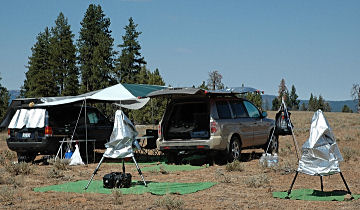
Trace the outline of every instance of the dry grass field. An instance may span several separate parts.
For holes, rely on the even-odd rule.
[[[8,150],[5,140],[7,134],[2,132],[0,143],[0,208],[29,209],[242,209],[246,208],[259,209],[360,209],[360,200],[346,201],[341,202],[333,201],[324,202],[320,201],[307,201],[274,199],[271,192],[278,191],[286,191],[289,187],[297,167],[297,161],[291,136],[280,137],[279,166],[275,168],[264,168],[259,165],[259,157],[263,150],[250,150],[244,151],[243,159],[238,166],[230,170],[228,165],[216,165],[193,171],[171,172],[167,173],[144,172],[145,179],[160,182],[198,182],[211,181],[219,183],[209,189],[186,195],[178,195],[174,194],[159,196],[148,193],[140,195],[125,195],[114,193],[110,195],[91,193],[78,194],[74,193],[48,192],[42,193],[33,191],[32,188],[74,181],[88,179],[96,166],[96,164],[90,164],[86,166],[76,166],[72,167],[53,164],[48,165],[36,164],[23,164],[15,167],[10,163],[16,160],[16,154]],[[347,113],[325,113],[337,139],[339,147],[345,160],[341,165],[341,169],[353,194],[360,194],[360,115]],[[295,135],[300,147],[308,139],[312,112],[292,112],[292,120],[295,127]],[[320,189],[319,178],[300,174],[293,189],[305,188]],[[346,190],[339,175],[324,177],[324,190]],[[104,163],[94,179],[102,180],[103,175],[112,171],[121,171],[121,166],[116,164],[110,164]],[[133,174],[133,179],[140,180],[133,164],[128,164],[127,169]],[[269,117],[274,118],[275,112],[269,112]]]

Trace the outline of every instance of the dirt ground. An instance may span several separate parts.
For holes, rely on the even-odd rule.
[[[148,193],[140,195],[103,194],[87,193],[82,194],[72,193],[50,192],[41,193],[32,191],[34,187],[53,185],[71,181],[84,180],[88,179],[97,165],[92,163],[86,166],[75,166],[64,169],[54,169],[54,165],[30,164],[24,170],[23,174],[15,175],[7,165],[16,160],[16,154],[8,150],[5,140],[7,133],[2,133],[0,143],[0,208],[29,209],[167,209],[243,209],[247,208],[258,209],[360,209],[360,200],[337,202],[305,201],[276,199],[272,197],[272,192],[288,190],[297,167],[297,161],[294,146],[291,136],[279,137],[280,146],[279,151],[280,163],[279,167],[270,169],[261,167],[258,162],[263,150],[245,150],[241,163],[243,171],[226,171],[226,165],[215,165],[192,171],[172,172],[165,174],[154,172],[144,172],[145,179],[150,181],[165,182],[201,182],[210,181],[219,183],[211,188],[191,194],[183,195],[172,195],[159,196]],[[359,164],[360,154],[360,115],[344,113],[325,113],[337,139],[339,147],[346,161],[341,164],[341,170],[353,194],[360,194],[360,168]],[[308,139],[312,112],[292,112],[292,120],[295,127],[296,138],[300,147]],[[306,188],[320,190],[320,179],[316,177],[300,174],[297,179],[293,189]],[[324,191],[341,190],[346,190],[339,174],[324,178]],[[103,175],[112,171],[121,171],[121,165],[104,163],[94,180],[102,180]],[[132,172],[133,179],[140,180],[133,164],[127,164],[127,170]],[[274,118],[275,112],[269,112],[269,117]],[[30,169],[29,174],[25,174],[27,169]]]

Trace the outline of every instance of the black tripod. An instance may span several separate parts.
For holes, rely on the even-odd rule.
[[[85,186],[84,190],[87,190],[89,186],[93,179],[93,178],[97,172],[105,157],[103,156],[95,169],[87,185]],[[144,182],[145,187],[147,187],[147,186],[146,182],[138,165],[136,161],[134,156],[132,156],[132,158],[136,166],[138,172],[141,177],[143,182]],[[122,168],[124,175],[125,173],[125,168],[124,157],[122,160]]]
[[[288,199],[290,198],[289,195],[290,195],[294,184],[298,175],[299,171],[298,172],[297,170],[294,178],[291,184],[290,188],[287,192],[287,194],[286,198]],[[350,194],[352,199],[353,199],[353,197],[351,192],[341,171],[339,172],[342,179],[344,183],[347,190],[348,194]],[[323,180],[321,175],[320,174],[321,190],[323,193]]]

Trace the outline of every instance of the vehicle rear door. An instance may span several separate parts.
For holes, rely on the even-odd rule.
[[[264,121],[259,110],[255,105],[248,101],[243,101],[244,105],[245,106],[249,116],[251,119],[253,130],[253,144],[250,146],[265,144],[269,135],[267,128],[268,127]]]
[[[233,116],[233,121],[236,126],[234,131],[240,134],[242,142],[242,146],[245,147],[252,145],[253,139],[253,125],[254,123],[252,118],[250,118],[243,104],[240,100],[232,100],[230,101],[229,102],[232,110]]]

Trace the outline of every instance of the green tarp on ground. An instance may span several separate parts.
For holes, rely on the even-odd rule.
[[[298,200],[319,201],[344,201],[345,195],[347,194],[346,191],[341,190],[327,191],[322,192],[322,191],[310,189],[295,189],[294,191],[293,189],[289,197],[292,200]],[[287,192],[273,192],[273,196],[274,198],[278,198],[285,199],[287,195]],[[354,199],[359,199],[360,195],[353,195]]]
[[[158,195],[171,194],[187,194],[192,193],[210,188],[216,184],[215,182],[208,182],[186,183],[158,182],[149,182],[147,187],[144,186],[142,182],[132,182],[132,186],[129,188],[120,188],[119,190],[124,194],[142,194],[147,192]],[[62,192],[89,193],[94,193],[111,194],[113,189],[108,189],[103,187],[103,182],[98,180],[94,180],[86,191],[84,191],[84,188],[88,182],[87,180],[82,180],[80,181],[72,182],[56,185],[34,188],[33,190],[36,192],[45,192],[49,191]]]

